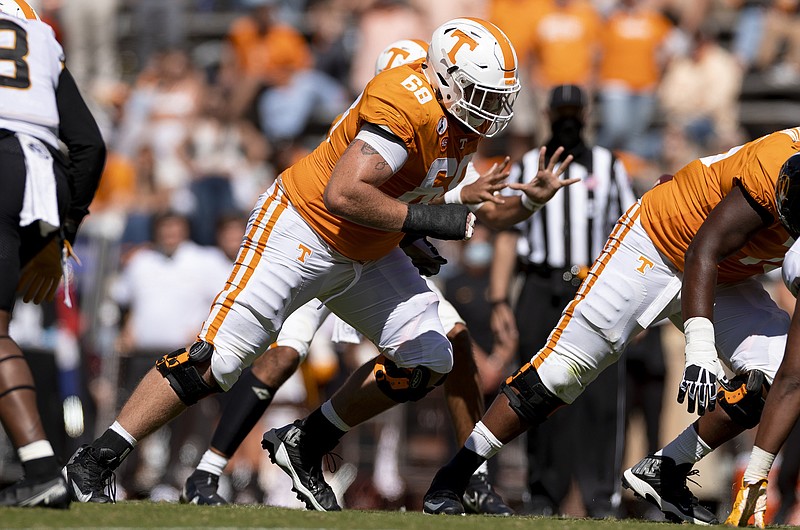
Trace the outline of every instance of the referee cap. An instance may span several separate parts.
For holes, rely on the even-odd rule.
[[[554,110],[559,108],[568,106],[575,107],[585,107],[587,102],[585,93],[582,88],[577,85],[569,84],[565,85],[557,85],[550,91],[549,100],[549,108]]]

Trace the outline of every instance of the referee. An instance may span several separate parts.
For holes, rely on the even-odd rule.
[[[574,159],[563,178],[580,177],[581,181],[561,190],[540,210],[513,230],[497,234],[491,276],[492,329],[499,336],[518,333],[520,361],[526,362],[543,346],[604,244],[617,219],[636,200],[622,165],[606,148],[586,145],[582,134],[586,120],[586,95],[579,86],[561,85],[551,89],[547,115],[552,129],[545,153],[551,154],[561,145]],[[557,514],[573,480],[577,481],[588,517],[618,516],[619,498],[619,477],[623,446],[624,378],[618,376],[625,363],[605,372],[569,407],[556,413],[549,421],[528,431],[528,483],[530,498],[525,500],[527,513],[547,515]],[[537,174],[540,150],[536,148],[526,153],[511,171],[508,182],[528,182]],[[514,311],[511,307],[511,285],[516,272],[525,276]],[[608,399],[609,394],[617,395],[617,400]]]

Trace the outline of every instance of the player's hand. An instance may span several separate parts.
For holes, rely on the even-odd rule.
[[[401,248],[411,260],[413,265],[417,268],[420,274],[424,276],[432,276],[438,274],[442,265],[446,264],[447,260],[439,254],[435,246],[424,237],[415,239],[411,236],[406,235],[400,244]]]
[[[557,148],[550,159],[546,167],[545,164],[546,147],[541,147],[539,155],[539,168],[535,177],[528,183],[512,183],[507,186],[511,188],[523,191],[528,197],[532,201],[537,204],[543,204],[550,200],[560,188],[570,185],[579,181],[579,178],[567,179],[560,179],[573,159],[572,155],[568,155],[556,170],[555,167],[564,151],[563,147]]]
[[[708,319],[701,317],[696,317],[686,320],[684,330],[686,336],[685,359],[685,366],[677,397],[677,401],[682,404],[688,396],[687,405],[688,413],[694,413],[696,408],[699,415],[704,415],[706,411],[713,411],[716,405],[717,389],[717,381],[725,376],[718,358],[714,340],[714,330],[713,325]]]
[[[484,202],[493,202],[497,204],[504,204],[505,199],[498,193],[506,187],[506,180],[510,172],[510,158],[506,157],[500,164],[496,163],[484,174],[480,176],[478,180],[466,186],[461,189],[461,202],[464,204],[478,204]]]
[[[514,313],[508,302],[504,301],[500,301],[492,304],[492,310],[490,320],[490,325],[496,342],[503,344],[517,343],[518,338],[518,331]]]
[[[36,304],[40,304],[44,301],[53,301],[63,274],[62,263],[62,250],[59,238],[54,238],[35,256],[23,267],[16,291],[21,294],[24,302],[32,301]]]
[[[746,527],[751,517],[753,517],[755,526],[759,528],[765,528],[764,514],[767,508],[767,488],[768,482],[765,478],[753,484],[746,484],[743,482],[738,492],[731,512],[724,525],[738,527]]]

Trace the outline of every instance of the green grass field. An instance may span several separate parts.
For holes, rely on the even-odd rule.
[[[341,529],[352,530],[381,529],[492,530],[534,529],[539,530],[586,530],[601,529],[645,530],[677,528],[674,524],[626,520],[598,520],[525,517],[496,518],[484,516],[450,517],[446,516],[430,516],[415,512],[389,512],[348,510],[336,513],[323,513],[259,506],[206,507],[163,503],[137,502],[124,502],[114,505],[74,504],[69,511],[38,509],[0,508],[0,529],[21,528],[270,528]]]

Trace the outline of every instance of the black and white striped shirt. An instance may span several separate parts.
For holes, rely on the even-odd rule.
[[[522,233],[517,244],[517,254],[522,263],[562,269],[578,266],[589,266],[601,251],[615,223],[621,215],[636,199],[625,170],[621,162],[606,148],[596,146],[591,149],[591,169],[574,161],[570,164],[562,178],[581,178],[580,182],[561,189],[543,208],[515,227]],[[539,148],[527,152],[521,160],[513,166],[509,176],[509,182],[528,183],[535,177],[539,166]]]

